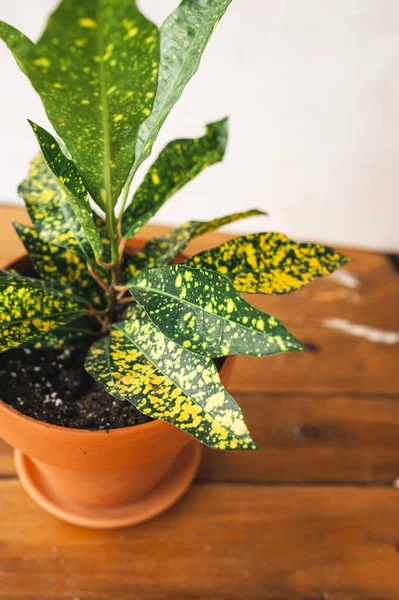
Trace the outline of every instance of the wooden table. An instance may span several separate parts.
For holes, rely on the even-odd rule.
[[[61,523],[38,508],[23,491],[16,477],[10,449],[3,443],[0,447],[0,598],[6,600],[231,600],[399,600],[399,490],[394,488],[399,472],[399,344],[390,332],[399,332],[399,278],[388,258],[382,254],[348,251],[353,260],[342,274],[318,281],[300,291],[284,297],[253,297],[254,304],[282,319],[309,348],[306,354],[279,356],[266,359],[240,358],[230,389],[242,406],[249,426],[261,449],[256,453],[225,453],[206,449],[198,480],[184,498],[163,516],[133,528],[117,531],[91,531]],[[28,221],[23,210],[0,208],[1,264],[22,252],[10,225],[11,220]],[[189,250],[216,244],[228,236],[215,234],[198,238]],[[163,229],[147,227],[144,234],[151,236]],[[373,328],[353,329],[353,323]]]

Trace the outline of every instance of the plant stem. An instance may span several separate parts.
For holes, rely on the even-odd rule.
[[[89,267],[88,271],[91,276],[106,293],[110,292],[109,291],[109,286],[103,281],[95,270],[91,267]]]
[[[128,304],[136,301],[135,300],[133,297],[121,297],[123,298],[119,299],[119,304],[121,305]]]
[[[111,248],[111,264],[112,282],[108,294],[108,325],[113,322],[115,315],[116,298],[117,294],[113,286],[118,284],[119,280],[120,259],[119,252],[119,241],[116,218],[113,203],[113,192],[111,180],[111,143],[110,120],[108,101],[106,90],[106,80],[102,58],[99,62],[99,76],[101,84],[100,88],[101,92],[101,104],[103,108],[104,156],[104,210],[106,218],[106,226]],[[103,57],[104,53],[103,40],[102,36],[98,35],[97,40],[99,57]],[[100,24],[102,17],[101,4],[99,4],[97,20]]]
[[[123,216],[128,198],[130,190],[131,184],[128,185],[127,184],[123,190],[123,194],[122,197],[121,204],[117,220],[120,222]]]

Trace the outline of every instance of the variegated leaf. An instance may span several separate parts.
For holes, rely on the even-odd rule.
[[[188,260],[185,265],[191,267],[214,270],[229,277],[238,291],[245,293],[284,294],[300,288],[318,277],[326,276],[347,263],[349,259],[332,248],[318,244],[301,244],[294,242],[284,235],[272,232],[270,233],[253,234],[231,240],[217,248],[206,251]]]
[[[11,270],[0,270],[1,284],[4,285],[12,285],[18,287],[26,287],[44,290],[49,293],[70,299],[83,306],[89,308],[90,304],[89,300],[85,296],[80,294],[76,289],[71,286],[61,284],[55,280],[51,280],[45,281],[39,278],[22,275]]]
[[[79,255],[68,249],[53,245],[47,244],[41,240],[35,229],[19,224],[14,224],[15,228],[29,255],[36,271],[42,279],[49,281],[55,280],[63,286],[70,286],[76,290],[75,294],[81,294],[83,289],[87,294],[87,301],[96,306],[102,306],[105,302],[104,292],[90,275],[86,264]]]
[[[85,362],[85,370],[95,379],[104,386],[107,392],[116,398],[123,400],[125,399],[119,393],[114,381],[112,374],[112,368],[110,362],[109,346],[110,340],[109,336],[107,336],[98,340],[89,347]]]
[[[65,193],[64,193],[46,164],[41,152],[39,152],[30,164],[29,171],[25,179],[18,188],[19,195],[24,199],[30,218],[41,238],[45,242],[69,249],[82,255],[87,263],[91,254],[91,247],[74,213]]]
[[[144,312],[138,311],[134,319],[117,323],[111,331],[110,351],[113,380],[120,394],[132,403],[144,414],[169,422],[211,447],[222,449],[257,449],[251,438],[240,409],[235,401],[222,385],[215,365],[211,359],[197,356],[169,340],[153,325]]]
[[[116,202],[134,160],[138,128],[151,112],[157,85],[159,54],[159,36],[157,28],[140,13],[134,0],[85,0],[81,3],[74,0],[63,0],[48,22],[41,39],[35,44],[17,30],[5,23],[0,23],[0,37],[7,44],[22,71],[26,74],[41,97],[50,120],[59,136],[64,140],[93,199],[102,206],[104,192],[110,190],[111,200]]]
[[[257,216],[265,216],[268,214],[266,212],[258,209],[251,209],[244,212],[240,212],[231,214],[226,216],[213,219],[209,221],[194,221],[197,225],[194,237],[211,232],[225,225],[247,218]]]
[[[136,148],[135,161],[128,179],[129,184],[142,163],[150,154],[156,137],[166,118],[175,104],[179,99],[185,87],[198,68],[203,52],[212,33],[232,0],[183,0],[178,7],[163,24],[160,30],[161,42],[161,51],[158,80],[158,86],[151,115],[140,126]]]
[[[70,351],[79,349],[83,350],[87,348],[100,333],[95,321],[89,317],[82,317],[71,323],[52,331],[45,336],[23,345],[31,348],[38,349],[48,348],[61,349],[67,349]]]
[[[143,271],[169,264],[182,249],[184,249],[190,240],[194,235],[197,228],[197,223],[193,222],[188,222],[179,228],[151,241],[146,244],[142,250],[128,257],[126,267],[126,274],[128,278],[137,276]]]
[[[191,221],[187,222],[180,227],[166,234],[147,243],[145,247],[140,251],[130,256],[126,266],[126,271],[129,277],[134,277],[144,270],[167,265],[186,247],[190,240],[198,236],[212,231],[235,221],[254,216],[265,215],[266,213],[257,209],[253,209],[245,212],[236,213],[209,221]]]
[[[202,138],[176,140],[169,143],[160,154],[146,175],[143,182],[135,194],[132,202],[125,212],[122,223],[123,238],[129,239],[155,214],[168,199],[203,170],[207,167],[223,159],[227,141],[227,118],[218,122],[207,125],[205,134]]]
[[[2,275],[0,279],[0,304],[2,308],[0,315],[0,352],[25,343],[45,335],[62,326],[85,315],[85,307],[80,304],[73,299],[63,295],[54,287],[50,284],[37,280],[9,275]]]
[[[45,160],[60,186],[67,196],[77,220],[81,226],[93,250],[96,257],[101,257],[102,253],[102,248],[100,236],[95,226],[93,212],[89,201],[88,194],[83,181],[73,161],[67,158],[63,153],[56,139],[49,133],[41,127],[31,122],[30,123],[39,143]]]
[[[261,357],[285,352],[303,350],[302,346],[285,327],[281,322],[251,306],[237,292],[228,278],[214,271],[191,268],[181,265],[174,265],[167,267],[148,270],[126,284],[133,297],[145,310],[155,325],[170,339],[193,352],[213,357],[224,356],[231,354],[256,356]]]

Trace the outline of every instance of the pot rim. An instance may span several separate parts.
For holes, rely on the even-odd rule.
[[[116,442],[116,438],[124,438],[133,433],[137,436],[142,437],[146,437],[150,434],[156,435],[162,431],[176,426],[168,422],[158,419],[154,419],[150,422],[124,427],[115,428],[107,430],[96,430],[73,428],[51,424],[34,418],[19,411],[0,399],[0,409],[4,411],[14,418],[18,418],[24,420],[34,427],[49,435],[60,433],[67,435],[71,438],[85,437],[90,434],[91,439],[111,439]],[[226,357],[219,372],[219,376],[227,375],[231,371],[234,362],[235,356],[231,355]]]
[[[152,430],[161,428],[168,428],[170,424],[159,419],[155,419],[147,423],[140,424],[106,430],[96,430],[73,428],[56,425],[48,423],[27,415],[19,411],[0,399],[0,405],[3,411],[16,418],[29,422],[31,426],[46,432],[62,433],[71,437],[85,437],[89,434],[93,439],[106,436],[118,437],[122,437],[134,431],[138,434],[148,435]]]

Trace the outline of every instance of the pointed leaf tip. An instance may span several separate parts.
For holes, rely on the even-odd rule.
[[[75,163],[64,155],[56,139],[48,132],[43,128],[31,121],[29,122],[39,143],[44,158],[49,168],[67,197],[78,222],[82,228],[93,250],[96,257],[101,258],[102,250],[101,240],[98,232],[95,226],[93,212],[89,202],[88,193],[82,178],[76,167]]]

